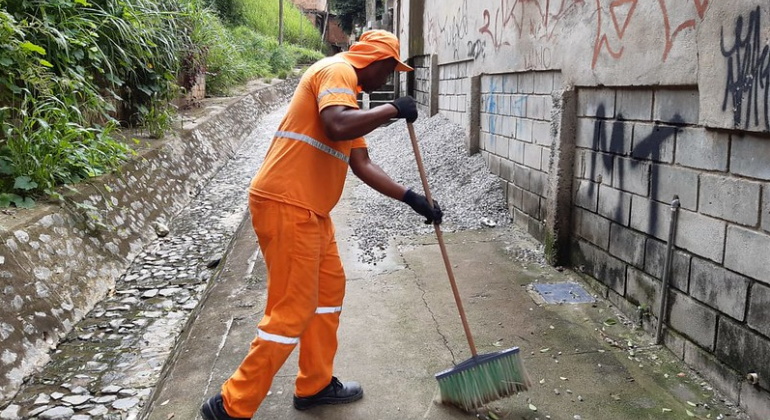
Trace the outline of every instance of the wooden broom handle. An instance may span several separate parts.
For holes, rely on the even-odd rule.
[[[433,223],[438,242],[454,296],[455,301],[460,315],[467,340],[473,357],[477,357],[477,352],[467,319],[460,297],[456,282],[448,256],[439,223]],[[429,189],[427,179],[418,145],[415,131],[412,123],[407,123],[407,125],[423,187],[426,197],[431,207],[433,207],[433,201]]]

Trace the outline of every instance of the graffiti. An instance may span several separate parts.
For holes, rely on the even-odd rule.
[[[592,68],[595,68],[600,55],[604,49],[613,59],[620,59],[623,55],[625,46],[616,44],[622,44],[627,29],[634,20],[635,13],[639,0],[615,0],[610,3],[607,12],[612,22],[613,33],[612,29],[608,30],[602,25],[602,17],[605,13],[600,0],[596,0],[597,14],[597,34],[594,43],[594,51],[592,61]],[[694,30],[699,22],[702,21],[709,4],[709,0],[692,0],[692,7],[689,13],[669,13],[671,7],[667,5],[666,0],[657,0],[660,11],[660,19],[662,20],[664,45],[662,53],[662,61],[665,62],[668,58],[679,34],[688,29]],[[667,0],[681,2],[672,4],[680,9],[684,3],[680,0]],[[677,18],[683,21],[672,24],[672,18]]]
[[[477,40],[475,41],[468,41],[468,55],[467,53],[468,58],[472,58],[476,60],[480,58],[484,59],[486,56],[485,50],[486,48],[486,41]]]
[[[724,27],[721,31],[721,52],[727,63],[727,74],[722,111],[728,111],[731,104],[734,117],[734,126],[739,129],[742,124],[744,129],[753,124],[758,126],[764,123],[765,131],[770,131],[770,59],[770,45],[766,44],[762,47],[761,34],[761,11],[758,6],[749,16],[746,22],[742,15],[736,19],[733,45],[726,49]]]
[[[560,0],[558,8],[552,6],[552,0],[500,0],[500,4],[494,13],[494,20],[489,9],[485,9],[482,13],[483,25],[479,28],[479,32],[489,37],[495,50],[499,51],[501,47],[511,45],[505,38],[507,32],[512,31],[515,36],[520,39],[525,33],[534,39],[540,39],[551,40],[560,21],[576,7],[584,4],[585,0]]]
[[[616,121],[606,120],[606,108],[604,104],[599,104],[596,113],[596,120],[594,124],[593,149],[604,153],[591,153],[590,159],[592,171],[587,177],[592,180],[602,182],[600,174],[608,172],[616,178],[614,185],[623,185],[623,180],[626,175],[621,168],[614,168],[615,155],[624,155],[628,153],[624,127],[623,115],[618,113]],[[685,123],[681,115],[677,114],[672,119],[672,126],[656,124],[650,135],[635,141],[631,153],[633,160],[630,167],[633,171],[637,165],[643,164],[639,160],[648,159],[659,161],[663,156],[663,145],[673,139],[677,130],[674,125],[680,125]],[[656,196],[661,187],[660,165],[651,165],[651,172],[650,193],[652,197]],[[648,225],[651,231],[656,231],[658,227],[657,212],[651,212],[648,216]],[[611,218],[617,221],[622,219],[624,210],[618,206]],[[591,196],[595,195],[597,186],[592,181],[588,187],[588,191]],[[606,128],[610,123],[612,127],[608,135]]]
[[[469,27],[467,13],[467,0],[463,0],[462,6],[458,7],[453,16],[445,16],[443,23],[437,21],[432,17],[428,19],[428,42],[437,47],[443,41],[443,45],[452,49],[454,59],[459,59],[461,56],[460,49],[464,44],[464,40],[469,31]],[[467,56],[471,56],[470,47]],[[468,46],[471,46],[469,41]]]
[[[525,69],[550,69],[552,61],[552,53],[550,47],[534,47],[524,55]]]

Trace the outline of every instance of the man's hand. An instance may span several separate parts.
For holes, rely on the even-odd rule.
[[[396,109],[398,113],[397,114],[396,118],[401,118],[405,119],[409,123],[413,123],[418,118],[418,114],[415,100],[410,96],[404,96],[397,99],[391,103]]]
[[[426,197],[420,194],[415,193],[409,188],[404,195],[402,200],[409,205],[419,214],[426,217],[426,224],[436,223],[441,225],[443,213],[437,201],[433,199],[433,207],[431,207]]]

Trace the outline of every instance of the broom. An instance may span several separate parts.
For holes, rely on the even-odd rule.
[[[515,347],[489,354],[478,355],[469,327],[449,260],[439,224],[434,223],[434,227],[440,249],[470,349],[473,357],[451,368],[435,374],[438,383],[442,403],[456,406],[466,411],[477,409],[489,402],[513,395],[519,392],[528,390],[532,385],[521,361],[519,348]],[[418,146],[413,124],[407,123],[408,128],[423,187],[428,202],[433,206],[433,201],[430,193],[424,168]]]

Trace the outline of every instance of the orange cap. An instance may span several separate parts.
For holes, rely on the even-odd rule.
[[[343,58],[356,68],[364,68],[373,62],[389,58],[393,58],[398,61],[395,71],[411,71],[414,69],[399,59],[399,52],[400,48],[398,39],[393,33],[382,30],[372,30],[363,33],[358,42],[353,43],[349,50],[343,53]]]

